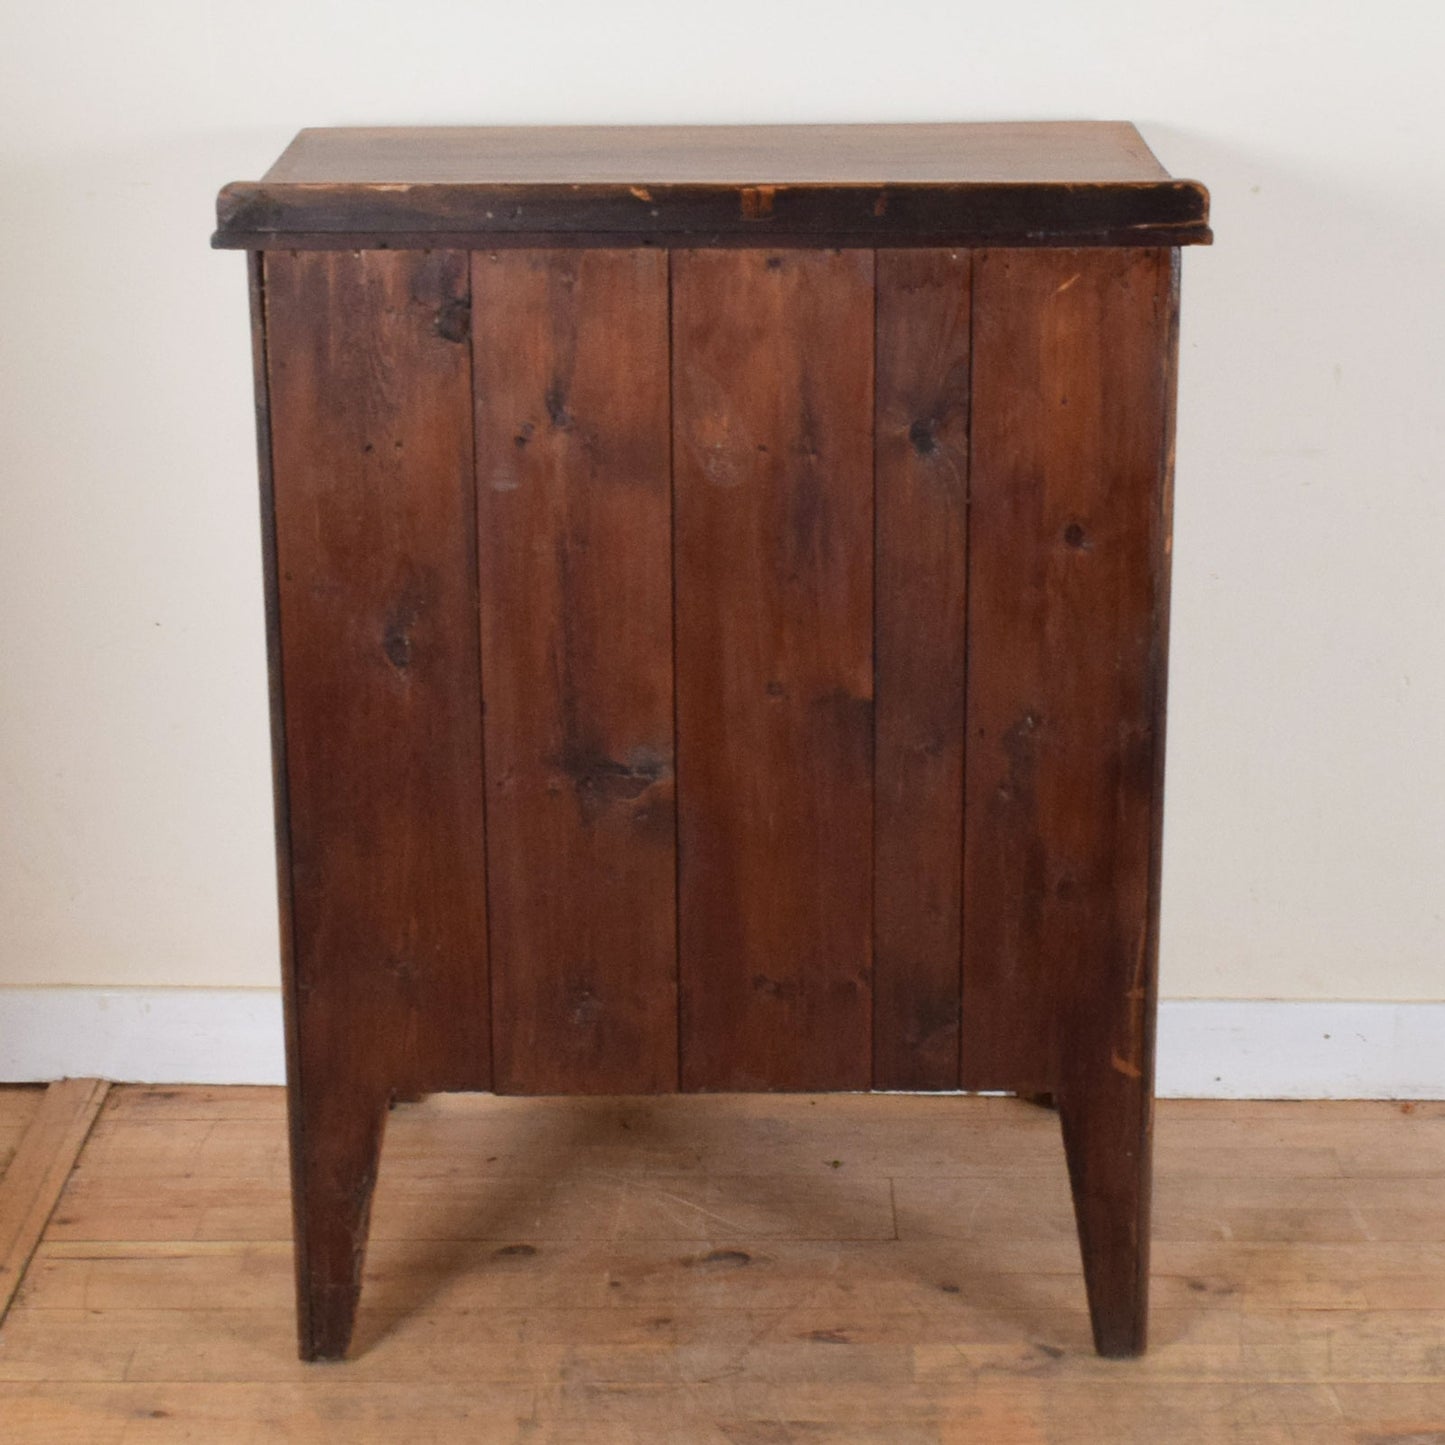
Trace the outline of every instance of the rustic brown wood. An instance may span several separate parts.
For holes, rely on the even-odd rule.
[[[970,531],[968,754],[964,931],[964,1085],[1057,1092],[1100,1353],[1131,1354],[1144,1348],[1156,938],[1157,855],[1168,534],[1175,252],[1094,250],[978,253],[974,273],[974,376]]]
[[[969,123],[655,126],[373,127],[309,128],[301,131],[263,177],[267,182],[289,184],[646,184],[975,182],[1075,184],[1106,181],[1149,184],[1170,179],[1132,124],[1125,122],[1046,121]]]
[[[529,1092],[986,1088],[1058,1101],[1099,1350],[1142,1348],[1147,1239],[1177,246],[1209,237],[1203,187],[1170,179],[1128,125],[306,131],[262,182],[222,193],[220,244],[263,248],[252,267],[303,1351],[340,1354],[349,1330],[386,1103],[452,1088]],[[881,1199],[864,1190],[829,1227],[874,1231]],[[205,1227],[259,1228],[238,1194]],[[715,1214],[719,1196],[692,1190],[662,1208]],[[639,1228],[672,1228],[655,1210],[618,1201]]]
[[[735,1096],[561,1100],[436,1096],[393,1117],[376,1215],[382,1236],[368,1255],[360,1357],[339,1373],[286,1359],[291,1326],[282,1091],[119,1087],[96,1124],[0,1336],[0,1402],[8,1441],[390,1442],[402,1437],[603,1442],[649,1440],[936,1442],[1247,1445],[1402,1445],[1445,1435],[1445,1390],[1438,1355],[1445,1314],[1445,1252],[1438,1202],[1445,1179],[1445,1104],[1162,1101],[1159,1110],[1160,1203],[1155,1337],[1148,1361],[1126,1369],[1092,1358],[1057,1132],[1050,1116],[1007,1099]],[[868,1193],[895,1200],[898,1236],[821,1238],[814,1222],[844,1223]],[[266,1199],[258,1238],[237,1239],[225,1211],[243,1189]],[[459,1179],[499,1178],[483,1204],[456,1202]]]
[[[635,249],[477,253],[473,259],[477,477],[488,822],[487,831],[496,1089],[500,1092],[651,1092],[678,1087],[667,255]]]
[[[94,1078],[76,1078],[52,1084],[45,1092],[0,1182],[0,1323],[4,1320],[29,1263],[106,1096],[108,1085]]]
[[[299,251],[303,250],[560,249],[617,249],[637,247],[664,249],[756,249],[765,243],[754,234],[696,230],[679,230],[641,235],[623,230],[570,232],[535,230],[502,233],[469,231],[384,231],[375,228],[332,232],[279,231],[253,234],[221,244],[218,249]],[[769,235],[765,244],[771,250],[864,249],[881,251],[894,248],[963,249],[1004,244],[1021,249],[1049,248],[1061,245],[1171,247],[1183,244],[1170,228],[1144,226],[1117,233],[1099,232],[1060,238],[1044,231],[1003,237],[958,229],[901,234],[897,239],[865,238],[842,230],[819,230],[807,233]]]
[[[768,247],[787,237],[851,238],[853,244],[918,246],[925,239],[951,245],[1182,244],[1208,242],[1208,195],[1199,183],[1169,178],[1131,124],[1109,122],[1038,122],[1017,124],[687,127],[328,129],[303,131],[261,182],[228,185],[219,197],[216,246],[273,248],[301,235],[343,246],[416,244],[429,233],[478,245],[513,232],[538,245],[548,233],[658,239],[697,246],[740,237]]]
[[[285,716],[297,1048],[291,1079],[297,1114],[298,1267],[303,1281],[302,1350],[309,1357],[340,1355],[349,1335],[382,1120],[390,1092],[486,1086],[489,1081],[479,692],[467,261],[463,253],[268,254],[264,275],[281,674]]]
[[[682,1085],[687,1089],[841,1089],[867,1087],[871,1076],[873,259],[870,252],[681,252],[673,256],[673,345]]]
[[[266,277],[272,452],[275,471],[279,594],[298,978],[304,1008],[324,1014],[315,991],[340,985],[330,974],[333,959],[346,959],[347,998],[385,1019],[387,1092],[483,1086],[489,1082],[470,359],[467,345],[468,281],[466,256],[437,254],[267,256]]]
[[[46,1086],[34,1084],[0,1087],[0,1182],[26,1131],[46,1092]]]
[[[1135,277],[1152,302],[1152,313],[1139,318],[1124,355],[1109,358],[1126,372],[1125,383],[1142,412],[1152,405],[1159,422],[1151,482],[1137,511],[1146,535],[1147,553],[1130,585],[1139,594],[1147,588],[1148,613],[1136,612],[1129,622],[1146,630],[1144,666],[1144,716],[1139,745],[1148,747],[1147,802],[1131,758],[1122,757],[1114,799],[1130,830],[1143,830],[1146,842],[1142,938],[1139,933],[1137,835],[1115,840],[1115,885],[1121,912],[1101,941],[1110,949],[1137,948],[1133,962],[1116,952],[1108,964],[1108,986],[1095,977],[1078,979],[1069,1002],[1076,1028],[1094,1047],[1074,1045],[1060,1064],[1059,1111],[1071,1178],[1096,1348],[1105,1357],[1142,1354],[1147,1341],[1153,1150],[1154,1082],[1164,771],[1179,285],[1179,257],[1176,251],[1158,253],[1152,271],[1136,264]],[[1141,485],[1147,477],[1148,431],[1136,441]],[[1111,321],[1124,326],[1127,308],[1120,307]],[[1126,375],[1133,366],[1145,374]]]
[[[888,1089],[950,1089],[959,1087],[965,626],[971,252],[951,250],[898,250],[877,257],[876,596],[874,1087]]]
[[[301,1072],[301,1010],[296,965],[285,700],[281,646],[280,599],[275,484],[272,453],[265,286],[266,258],[260,251],[247,255],[258,470],[261,550],[268,679],[268,699],[278,910],[278,950],[281,976],[288,1105],[288,1130],[292,1175],[291,1208],[299,1348],[304,1352],[311,1346],[313,1313],[310,1298],[310,1259],[306,1247],[308,1220],[306,1178],[301,1162],[306,1156],[307,1134],[299,1087]]]

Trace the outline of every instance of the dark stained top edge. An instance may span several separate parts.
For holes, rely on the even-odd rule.
[[[1116,121],[903,126],[430,128],[302,131],[261,182],[232,183],[220,192],[215,246],[261,250],[283,237],[314,245],[385,246],[404,236],[414,245],[432,236],[507,244],[509,238],[607,238],[610,244],[823,244],[896,245],[924,235],[936,244],[1109,245],[1207,244],[1209,195],[1200,183],[1169,178],[1132,125]]]

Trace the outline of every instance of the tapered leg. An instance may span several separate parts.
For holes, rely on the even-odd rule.
[[[392,1093],[491,1087],[471,359],[465,324],[471,267],[464,251],[268,252],[253,269],[265,549],[301,1354],[307,1359],[340,1358],[351,1335],[384,1113]]]
[[[981,250],[974,256],[963,939],[962,1085],[972,1089],[1052,1090],[1058,1102],[1071,1175],[1097,1349],[1107,1356],[1138,1355],[1145,1343],[1151,1115],[1163,774],[1177,254],[1169,249]]]
[[[1152,1166],[1152,1095],[1142,1081],[1116,1074],[1114,1079],[1087,1080],[1058,1094],[1058,1104],[1076,1214],[1094,1341],[1099,1355],[1118,1358],[1141,1355],[1146,1348]]]
[[[384,1120],[389,1101],[385,1093],[345,1078],[344,1071],[334,1070],[315,1096],[293,1088],[288,1102],[292,1111],[292,1179],[298,1309],[299,1354],[303,1360],[339,1360],[345,1356],[352,1334],[359,1297],[371,1202],[378,1169]]]

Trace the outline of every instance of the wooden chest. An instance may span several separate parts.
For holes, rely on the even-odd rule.
[[[1071,1170],[1097,1345],[1107,1355],[1144,1346],[1178,247],[1210,240],[1203,187],[1168,178],[1130,125],[1081,123],[870,127],[304,131],[261,182],[223,190],[215,244],[250,251],[266,559],[302,1356],[341,1356],[351,1333],[384,1114],[392,1097],[446,1089],[546,1094],[724,1090],[1002,1090],[1055,1096]]]

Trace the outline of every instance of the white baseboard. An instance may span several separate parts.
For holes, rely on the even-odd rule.
[[[285,1082],[284,1042],[280,991],[264,989],[179,988],[32,987],[0,989],[0,1082],[46,1081],[69,1076],[90,1076],[125,1082],[217,1084],[271,1084]]]
[[[1226,1000],[1163,1000],[1160,1007],[1157,1049],[1158,1095],[1178,1098],[1445,1099],[1445,1002],[1413,1002]]]
[[[1162,1097],[1445,1099],[1445,1003],[1165,1000],[1160,1009],[1158,1091]],[[285,1079],[280,992],[260,989],[102,988],[0,988],[0,1082],[42,1081],[67,1076],[98,1076],[117,1081],[212,1084],[272,1084]]]

